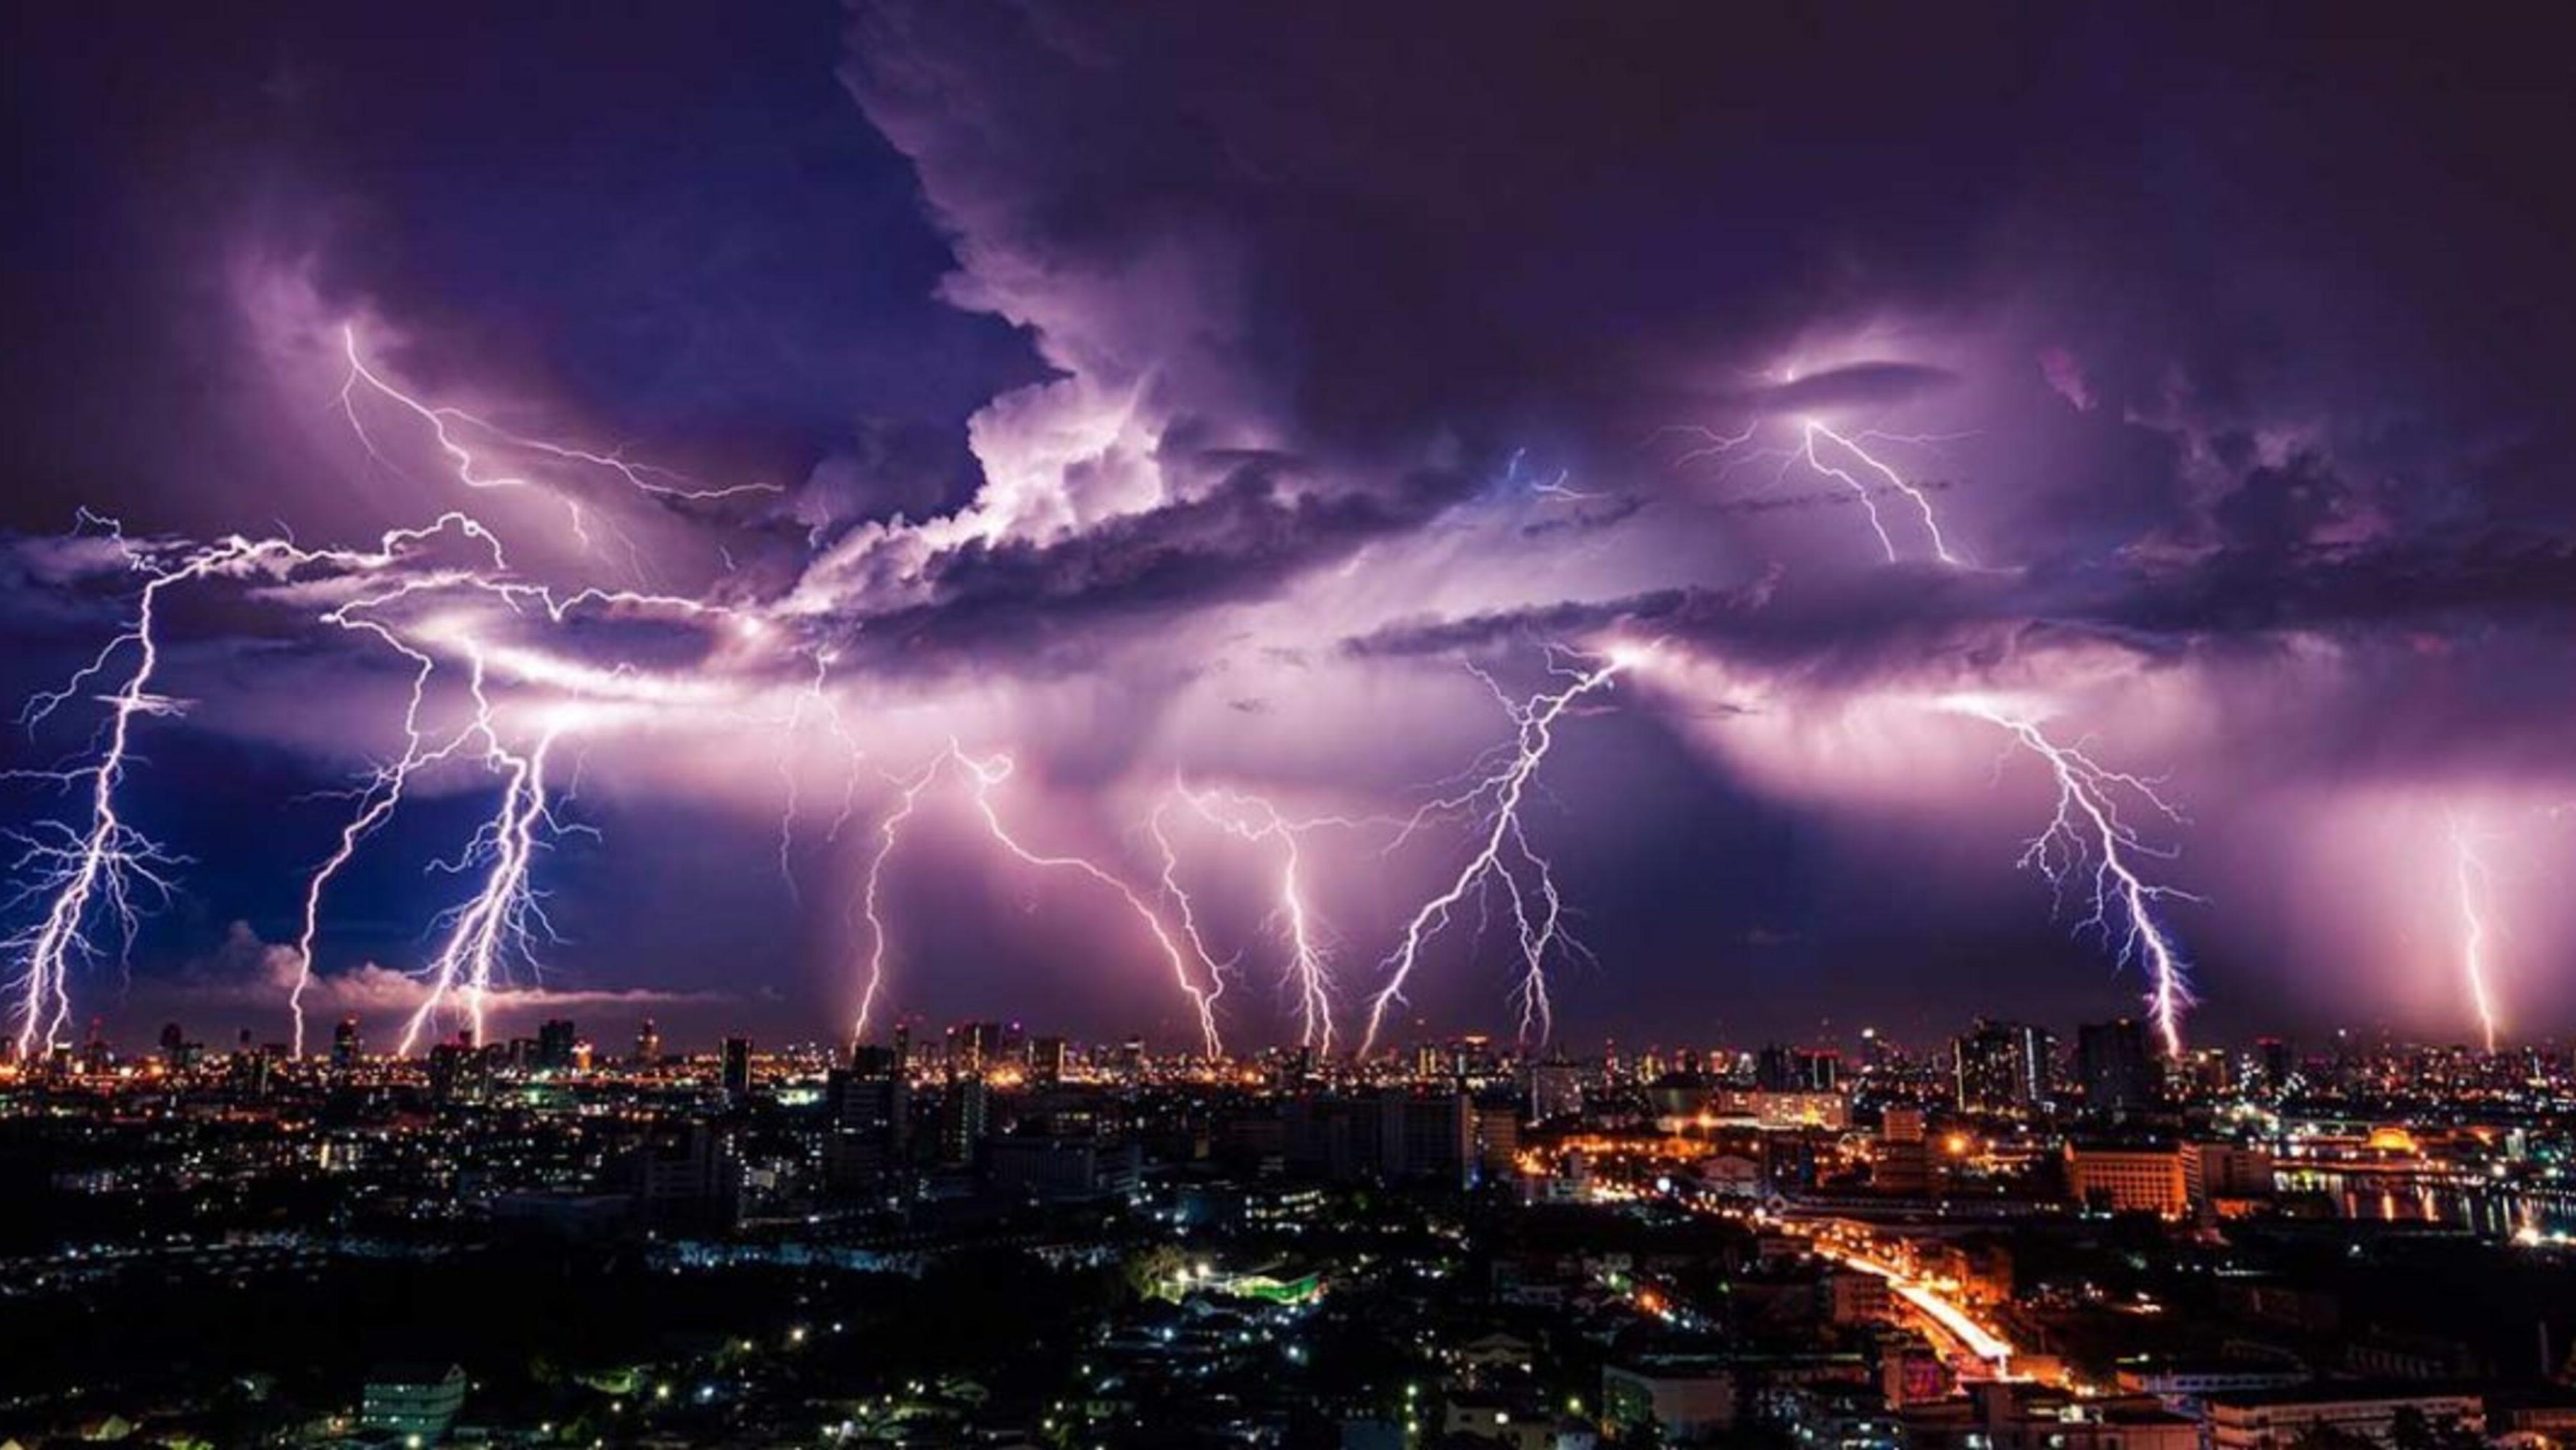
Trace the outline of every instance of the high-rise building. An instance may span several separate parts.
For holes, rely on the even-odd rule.
[[[966,1022],[948,1028],[945,1044],[947,1068],[953,1073],[980,1075],[1001,1062],[1004,1032],[1003,1025],[997,1022]]]
[[[1756,1064],[1756,1086],[1767,1091],[1820,1092],[1830,1093],[1839,1090],[1842,1074],[1841,1054],[1833,1049],[1793,1048],[1771,1045],[1760,1050]]]
[[[1841,1054],[1836,1049],[1800,1049],[1792,1054],[1792,1067],[1797,1079],[1793,1086],[1796,1091],[1831,1093],[1840,1090],[1843,1075]]]
[[[1436,1091],[1419,1095],[1403,1089],[1388,1089],[1375,1098],[1378,1172],[1390,1180],[1431,1179],[1465,1187],[1476,1160],[1476,1111],[1472,1099],[1460,1091]]]
[[[1954,1046],[1957,1103],[1963,1112],[2026,1114],[2048,1106],[2053,1098],[2053,1038],[2042,1029],[2030,1025],[1980,1019]]]
[[[981,1077],[957,1076],[946,1084],[940,1107],[940,1145],[942,1161],[954,1164],[971,1163],[985,1134],[989,1115],[989,1087]]]
[[[752,1040],[747,1037],[733,1036],[723,1039],[722,1048],[720,1087],[729,1098],[739,1101],[749,1097],[754,1081]]]
[[[910,1129],[910,1084],[892,1049],[863,1044],[854,1050],[851,1064],[828,1074],[825,1101],[829,1137],[826,1144],[827,1170],[837,1186],[850,1187],[876,1182],[905,1161]]]
[[[331,1063],[334,1069],[344,1073],[354,1068],[363,1054],[363,1047],[358,1019],[352,1015],[339,1020],[334,1029]]]
[[[578,1039],[575,1024],[570,1019],[554,1018],[541,1023],[532,1065],[539,1071],[559,1072],[570,1071],[574,1065],[575,1049]]]
[[[742,1205],[743,1168],[729,1133],[711,1122],[698,1121],[678,1140],[643,1143],[629,1159],[630,1180],[640,1213],[651,1223],[728,1226],[739,1218]]]
[[[2152,1111],[2163,1100],[2161,1073],[2151,1047],[2146,1023],[2133,1019],[2121,1019],[2111,1022],[2079,1026],[2077,1036],[2076,1067],[2087,1116],[2117,1122]]]
[[[429,1055],[429,1075],[433,1098],[439,1102],[480,1101],[488,1094],[492,1065],[491,1055],[476,1049],[461,1032],[457,1040],[435,1044]]]
[[[635,1041],[634,1060],[638,1065],[649,1067],[658,1064],[662,1058],[663,1046],[656,1022],[651,1018],[642,1019]]]
[[[1581,1116],[1584,1105],[1582,1069],[1559,1054],[1534,1065],[1531,1070],[1530,1113],[1533,1121],[1544,1122]]]
[[[1031,1057],[1031,1080],[1039,1084],[1050,1085],[1059,1083],[1064,1079],[1068,1057],[1067,1041],[1061,1037],[1041,1037],[1034,1042]]]

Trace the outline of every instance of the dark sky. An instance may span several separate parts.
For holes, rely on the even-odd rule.
[[[2399,24],[2336,7],[1989,8],[1970,19],[1864,7],[950,5],[18,6],[0,50],[16,154],[0,236],[0,311],[16,362],[0,400],[0,687],[55,690],[134,618],[143,588],[241,535],[272,550],[167,588],[112,810],[180,858],[129,945],[72,867],[102,825],[87,779],[11,781],[5,809],[40,848],[16,872],[13,1028],[87,1019],[283,1036],[309,884],[387,762],[449,742],[325,884],[314,919],[313,1010],[443,1027],[484,970],[501,1030],[562,1010],[614,1041],[650,1012],[680,1034],[839,1035],[859,1009],[1192,1040],[1209,1020],[1238,1046],[1333,1030],[1356,1041],[1385,991],[1385,1034],[1521,1026],[1532,952],[1566,1039],[1934,1038],[1980,1011],[2066,1022],[2136,1010],[2169,947],[2201,997],[2194,1040],[2353,1025],[2456,1040],[2563,1037],[2576,1007],[2561,870],[2571,863],[2569,409],[2576,102],[2556,36],[2429,14]],[[11,747],[13,768],[88,768],[142,652],[129,641]],[[542,759],[546,812],[513,874],[513,774]],[[480,939],[473,903],[497,890],[508,930]],[[1516,785],[1514,735],[1547,755]]]

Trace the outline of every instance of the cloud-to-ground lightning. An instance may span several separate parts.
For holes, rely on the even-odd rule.
[[[2140,963],[2149,978],[2147,1011],[2169,1054],[2178,1058],[2183,1050],[2182,1017],[2194,1003],[2186,963],[2170,930],[2156,919],[2155,907],[2163,901],[2200,899],[2180,889],[2146,881],[2132,862],[2139,857],[2169,859],[2175,852],[2146,842],[2126,812],[2146,809],[2174,823],[2183,819],[2150,779],[2103,765],[2080,743],[2065,746],[2051,739],[2032,716],[1992,697],[1962,695],[1944,699],[1943,707],[1994,725],[2049,768],[2057,792],[2053,816],[2025,848],[2019,864],[2042,874],[2061,897],[2071,889],[2089,897],[2089,907],[2077,930],[2097,933],[2114,946],[2118,964]]]
[[[1301,1045],[1327,1055],[1335,1043],[1330,955],[1323,923],[1308,899],[1300,837],[1308,827],[1350,824],[1338,818],[1315,822],[1291,822],[1266,799],[1232,790],[1195,790],[1176,784],[1176,791],[1202,819],[1229,835],[1251,844],[1275,843],[1279,861],[1274,914],[1288,949],[1288,982],[1296,1003]],[[1181,891],[1172,876],[1177,865],[1165,841],[1166,887],[1177,896]]]
[[[2468,997],[2481,1028],[2484,1050],[2491,1054],[2496,1050],[2499,1033],[2498,1013],[2488,983],[2488,900],[2492,893],[2491,873],[2472,830],[2456,813],[2448,822],[2454,870],[2455,896],[2461,934],[2459,967]]]
[[[853,1041],[865,1042],[868,1037],[875,1005],[884,983],[890,934],[882,911],[882,875],[923,792],[934,783],[949,761],[944,753],[908,780],[898,783],[895,804],[879,819],[876,842],[864,874],[858,903],[868,926],[868,947],[860,998],[853,1029]]]
[[[882,874],[922,793],[944,774],[953,771],[963,783],[970,801],[990,838],[1018,861],[1028,865],[1080,874],[1103,887],[1132,912],[1148,933],[1194,1012],[1205,1053],[1212,1059],[1222,1056],[1223,1044],[1215,1007],[1225,988],[1223,972],[1201,944],[1193,924],[1175,929],[1147,896],[1116,873],[1086,857],[1043,851],[1025,844],[1006,824],[994,795],[1016,770],[1008,753],[977,757],[953,742],[943,754],[897,788],[897,803],[884,817],[862,886],[862,905],[870,930],[870,948],[857,1030],[863,1037],[882,986],[887,953],[887,931],[880,904]]]
[[[134,570],[147,575],[131,620],[62,688],[31,700],[24,722],[35,725],[108,673],[122,654],[134,660],[118,685],[102,698],[108,715],[91,761],[55,771],[15,772],[83,790],[89,807],[85,826],[53,824],[52,832],[24,838],[19,898],[47,897],[47,906],[32,926],[7,943],[16,960],[17,1046],[22,1054],[59,1040],[69,1016],[68,977],[73,966],[105,955],[95,930],[109,929],[129,941],[138,919],[133,895],[138,888],[167,893],[171,856],[125,821],[116,796],[131,762],[135,724],[140,718],[178,714],[184,705],[153,690],[161,659],[157,620],[164,593],[180,585],[216,577],[284,577],[311,565],[364,576],[388,569],[431,536],[450,530],[489,542],[478,524],[451,513],[425,528],[389,531],[373,551],[308,549],[285,539],[232,537],[170,556],[167,547],[128,543],[112,521],[104,521]],[[332,621],[391,639],[381,628],[342,614]],[[375,809],[372,796],[361,817]]]
[[[1467,789],[1426,805],[1415,819],[1456,811],[1476,812],[1483,825],[1477,849],[1444,888],[1423,903],[1407,921],[1397,944],[1379,964],[1384,983],[1372,994],[1360,1051],[1363,1057],[1373,1053],[1389,1009],[1398,1002],[1425,946],[1447,926],[1457,909],[1469,899],[1499,889],[1511,911],[1523,971],[1515,993],[1521,1005],[1521,1036],[1544,1039],[1552,1030],[1554,1013],[1545,970],[1550,954],[1580,949],[1563,930],[1563,905],[1548,861],[1530,845],[1521,810],[1533,781],[1553,745],[1558,722],[1579,701],[1607,687],[1632,661],[1631,648],[1621,647],[1596,664],[1551,667],[1562,686],[1515,701],[1480,671],[1516,728],[1495,769],[1468,783]]]
[[[485,1040],[485,1007],[503,968],[513,960],[533,961],[532,945],[538,933],[553,935],[531,875],[535,858],[561,826],[548,793],[550,757],[564,727],[551,721],[529,749],[512,750],[487,726],[482,733],[487,759],[503,774],[505,789],[497,813],[478,833],[452,869],[460,872],[482,868],[482,883],[474,895],[447,915],[445,940],[422,974],[428,985],[424,999],[407,1020],[399,1051],[414,1052],[453,995],[478,1044]]]

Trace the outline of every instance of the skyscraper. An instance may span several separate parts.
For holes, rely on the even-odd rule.
[[[753,1083],[753,1042],[748,1037],[734,1036],[723,1039],[722,1048],[721,1087],[727,1097],[737,1102],[749,1097]]]
[[[999,1062],[1002,1056],[1003,1026],[997,1022],[967,1022],[950,1027],[946,1040],[947,1067],[951,1072],[974,1075],[980,1075]]]
[[[335,1026],[331,1061],[334,1069],[345,1073],[355,1067],[362,1054],[362,1043],[358,1018],[345,1017]]]
[[[947,1083],[940,1107],[940,1145],[942,1161],[954,1164],[972,1163],[986,1130],[989,1111],[989,1088],[982,1078],[974,1076],[957,1076]]]
[[[1980,1019],[1954,1046],[1957,1098],[1961,1111],[2015,1115],[2028,1113],[2049,1104],[2053,1096],[2053,1038],[2036,1026]]]
[[[2076,1066],[2087,1116],[2118,1122],[2153,1109],[2162,1099],[2160,1075],[2152,1052],[2146,1024],[2131,1018],[2078,1027]]]
[[[638,1065],[651,1066],[658,1064],[662,1056],[662,1042],[656,1023],[652,1018],[642,1019],[635,1041],[634,1060]]]
[[[538,1070],[553,1072],[569,1071],[573,1067],[577,1036],[575,1024],[570,1019],[554,1018],[541,1023],[533,1064]]]
[[[835,1185],[846,1189],[874,1183],[904,1161],[909,1137],[910,1115],[909,1082],[892,1050],[863,1044],[854,1051],[851,1065],[832,1070],[827,1077],[826,1110],[830,1135],[826,1147],[827,1171]]]
[[[1580,1116],[1584,1100],[1581,1068],[1559,1054],[1532,1066],[1530,1082],[1530,1110],[1533,1121],[1542,1122]]]

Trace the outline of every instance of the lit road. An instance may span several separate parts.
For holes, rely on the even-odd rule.
[[[1892,1292],[1956,1341],[1965,1351],[2000,1376],[2006,1373],[2015,1348],[2006,1340],[1975,1320],[1961,1307],[1924,1282],[1836,1242],[1821,1231],[1809,1238],[1815,1252],[1839,1263],[1885,1279]]]

